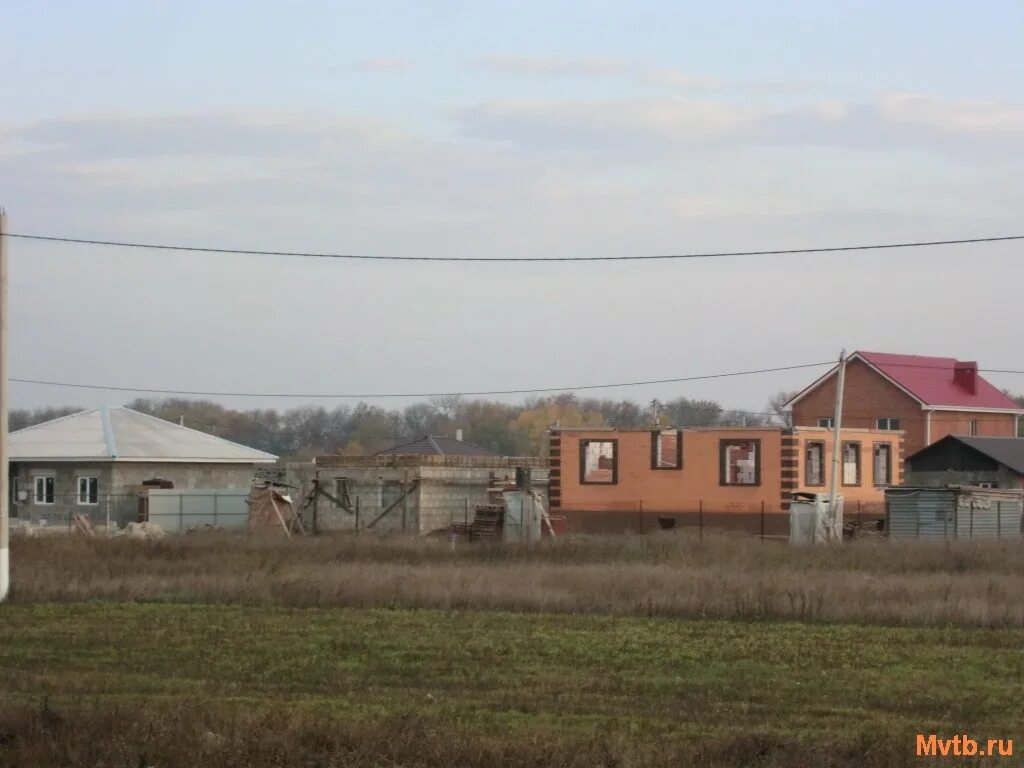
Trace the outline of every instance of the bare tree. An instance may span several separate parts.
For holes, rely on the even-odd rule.
[[[792,416],[791,411],[784,409],[785,404],[791,400],[797,393],[796,391],[780,391],[768,401],[768,409],[774,416],[778,420],[786,427],[792,427]]]

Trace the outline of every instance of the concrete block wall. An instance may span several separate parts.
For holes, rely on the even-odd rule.
[[[322,467],[319,471],[320,486],[333,495],[337,495],[337,478],[345,478],[353,508],[358,497],[360,529],[375,520],[413,481],[419,481],[418,486],[386,516],[376,523],[374,530],[402,530],[404,509],[405,530],[425,534],[467,520],[472,521],[476,505],[488,503],[488,490],[492,474],[499,480],[515,481],[515,470],[430,466],[413,467]],[[321,496],[318,502],[317,518],[320,530],[353,530],[356,525],[355,516],[340,508],[329,499]],[[312,490],[316,471],[313,463],[290,463],[287,468],[287,482],[297,488],[292,491],[294,503],[300,506]],[[533,469],[531,479],[536,490],[546,491],[547,470]],[[312,518],[312,507],[305,512],[307,521]]]
[[[295,462],[287,464],[286,483],[296,487],[289,492],[298,511],[313,490],[313,482],[318,476],[321,487],[336,498],[339,494],[339,478],[344,478],[348,486],[351,505],[354,511],[358,499],[359,527],[363,528],[377,518],[402,492],[403,487],[418,476],[418,469],[363,467],[337,467],[321,468],[318,474],[312,462]],[[320,530],[354,530],[357,522],[355,516],[322,495],[316,500],[316,514]],[[407,529],[416,529],[418,494],[414,491],[388,515],[377,522],[374,528],[380,530],[402,529],[402,512],[404,506]],[[312,521],[313,509],[312,505],[303,512],[307,522]]]
[[[27,492],[27,499],[23,501],[13,500],[10,506],[10,516],[36,523],[45,521],[48,525],[66,525],[73,514],[83,514],[92,518],[94,522],[105,521],[112,491],[111,478],[111,467],[109,463],[19,463],[12,465],[12,495],[16,484],[18,489]],[[79,505],[77,497],[77,480],[79,476],[97,477],[99,498],[97,505]],[[54,504],[35,504],[34,499],[34,479],[35,475],[52,475],[54,479]],[[112,513],[116,515],[117,509],[110,509]]]
[[[175,489],[211,488],[230,489],[250,489],[255,475],[255,465],[250,464],[186,463],[144,463],[125,462],[113,464],[113,486],[122,488],[140,485],[145,481],[155,479],[172,481]]]
[[[255,473],[255,466],[251,464],[150,463],[120,462],[35,462],[14,464],[13,474],[18,480],[20,488],[28,492],[29,497],[26,502],[12,505],[12,515],[35,522],[45,520],[50,524],[66,524],[74,513],[88,516],[94,524],[103,523],[108,519],[121,526],[138,518],[138,499],[135,489],[145,481],[159,479],[172,482],[175,489],[228,489],[249,490]],[[33,476],[51,473],[55,479],[55,503],[51,505],[38,505],[33,502]],[[77,478],[84,475],[98,478],[98,503],[94,505],[79,505],[77,497]]]

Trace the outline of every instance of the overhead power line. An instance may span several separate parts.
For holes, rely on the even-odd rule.
[[[372,393],[299,393],[185,390],[85,383],[23,378],[10,378],[11,382],[78,389],[113,391],[148,394],[217,397],[279,398],[310,399],[359,399],[414,398],[532,394],[608,389],[650,385],[682,383],[815,368],[836,365],[835,360],[812,363],[672,378],[570,386],[436,392]],[[889,367],[918,368],[951,371],[951,367],[905,363],[886,363]],[[989,369],[978,368],[978,373],[992,373],[1024,375],[1024,370],[995,368]],[[745,411],[750,414],[758,414],[763,412]],[[742,412],[735,409],[724,409],[736,412]]]
[[[11,382],[82,389],[168,395],[313,399],[362,399],[510,395],[604,389],[648,385],[689,382],[820,367],[835,364],[830,361],[816,363],[663,379],[573,386],[473,391],[386,393],[290,393],[178,390],[64,382],[32,379],[10,378]]]
[[[916,248],[970,244],[977,244],[1024,240],[1024,235],[995,236],[957,239],[783,249],[699,252],[663,254],[604,256],[500,257],[466,256],[373,255],[367,254],[243,249],[76,238],[22,233],[4,233],[5,237],[56,243],[185,252],[353,260],[439,262],[579,262],[696,259],[745,256],[787,255]]]

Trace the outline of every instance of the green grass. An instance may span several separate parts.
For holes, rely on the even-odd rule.
[[[921,731],[1019,739],[1024,680],[1024,631],[881,627],[843,625],[706,621],[584,615],[409,610],[309,609],[97,602],[0,606],[0,712],[49,710],[94,716],[97,712],[186,711],[203,727],[222,732],[231,719],[269,710],[305,717],[351,729],[374,723],[409,721],[456,739],[493,738],[506,745],[539,738],[554,744],[591,744],[597,736],[624,744],[679,744],[693,750],[755,737],[785,756],[833,744],[854,754],[863,743],[884,749],[875,765],[912,762],[913,734]],[[398,762],[352,762],[357,765],[417,764],[414,753]],[[706,764],[742,765],[738,758],[707,758]],[[838,764],[830,753],[814,764]],[[5,751],[0,727],[0,765]],[[494,765],[514,762],[508,755]]]

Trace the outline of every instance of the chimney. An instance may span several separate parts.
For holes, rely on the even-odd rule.
[[[463,439],[463,431],[461,428],[457,428],[455,432],[455,438],[456,440],[461,442]]]
[[[185,424],[184,418],[184,414],[180,414],[178,418],[178,425],[180,426],[184,426]]]
[[[976,394],[977,390],[977,376],[978,370],[976,362],[969,362],[957,361],[954,366],[954,383],[971,394]]]

